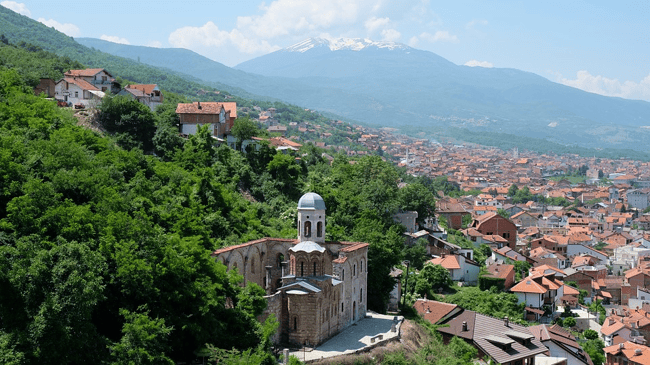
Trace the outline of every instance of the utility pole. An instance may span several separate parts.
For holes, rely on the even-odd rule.
[[[404,286],[403,301],[402,305],[404,308],[405,304],[405,300],[407,288],[410,261],[409,260],[405,260],[404,259],[403,264],[405,264],[407,268],[406,271],[405,284]]]

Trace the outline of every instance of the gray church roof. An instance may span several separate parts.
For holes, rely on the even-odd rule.
[[[322,253],[325,251],[325,248],[312,241],[304,241],[290,248],[289,250],[293,252],[298,252],[300,251],[309,253],[315,251]]]
[[[303,195],[300,199],[298,203],[298,209],[324,210],[326,210],[325,203],[322,197],[315,193],[311,192]]]

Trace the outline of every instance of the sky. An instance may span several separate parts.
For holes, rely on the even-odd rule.
[[[2,0],[1,5],[41,22],[73,37],[87,37],[140,46],[186,48],[229,66],[287,47],[311,37],[336,38],[340,37],[395,41],[415,48],[433,52],[457,64],[479,67],[513,68],[534,73],[553,81],[603,95],[650,101],[650,2],[643,0],[600,1],[570,0],[520,1],[510,0],[456,0],[452,1],[408,0],[278,0],[269,1],[249,0],[141,0],[67,1],[63,3],[50,0],[32,0],[14,1]]]

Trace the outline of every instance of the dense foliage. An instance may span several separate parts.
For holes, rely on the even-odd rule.
[[[523,316],[524,312],[525,303],[518,304],[518,300],[516,295],[509,293],[499,293],[497,288],[493,287],[488,291],[483,291],[477,287],[466,287],[459,291],[455,294],[446,296],[444,299],[445,302],[456,304],[465,309],[472,310],[484,314],[499,318],[507,316],[512,321],[518,323],[525,323]]]
[[[52,363],[127,362],[160,363],[191,360],[199,349],[210,343],[222,357],[236,353],[267,360],[268,347],[260,348],[274,323],[259,324],[254,317],[264,309],[263,290],[256,285],[240,286],[240,277],[214,261],[209,253],[216,248],[262,237],[295,237],[295,202],[305,191],[316,191],[325,198],[328,210],[327,239],[369,242],[369,307],[382,312],[394,283],[388,272],[402,259],[403,229],[391,216],[401,209],[418,209],[425,214],[434,208],[433,195],[376,155],[352,161],[339,154],[331,166],[321,156],[323,151],[309,145],[302,148],[301,157],[279,153],[266,145],[245,155],[222,145],[216,149],[206,127],[184,142],[175,131],[174,103],[184,99],[168,92],[167,102],[153,113],[127,98],[109,98],[99,107],[99,122],[113,138],[106,138],[78,126],[68,110],[58,109],[53,102],[32,95],[30,73],[21,74],[3,67],[0,71],[0,183],[0,314],[0,353],[5,363]],[[414,187],[399,190],[396,184],[406,180]],[[412,205],[409,197],[418,192],[425,194]],[[153,148],[158,157],[142,153]],[[67,61],[53,56],[56,65]]]

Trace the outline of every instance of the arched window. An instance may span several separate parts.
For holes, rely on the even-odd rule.
[[[297,317],[294,317],[293,326],[294,331],[297,330]]]
[[[353,277],[356,276],[356,264],[354,264],[353,267]]]
[[[342,301],[341,306],[341,312],[345,311],[344,310],[344,304]]]
[[[317,237],[322,237],[323,233],[323,223],[321,222],[317,222]]]
[[[360,267],[360,272],[363,272],[363,266],[364,262],[365,261],[361,260]]]
[[[306,237],[310,237],[311,235],[311,223],[312,222],[308,221],[304,223],[304,236]]]
[[[313,262],[313,276],[316,276],[317,265],[316,262]]]
[[[281,253],[279,253],[277,257],[277,268],[281,268],[282,266],[282,262],[284,262],[284,255]]]
[[[300,267],[301,265],[301,273],[300,275],[301,277],[304,276],[304,262],[301,262]]]
[[[343,268],[342,273],[341,280],[345,280],[345,271]]]
[[[363,288],[361,288],[360,291],[360,297],[359,302],[362,303],[363,301]]]

